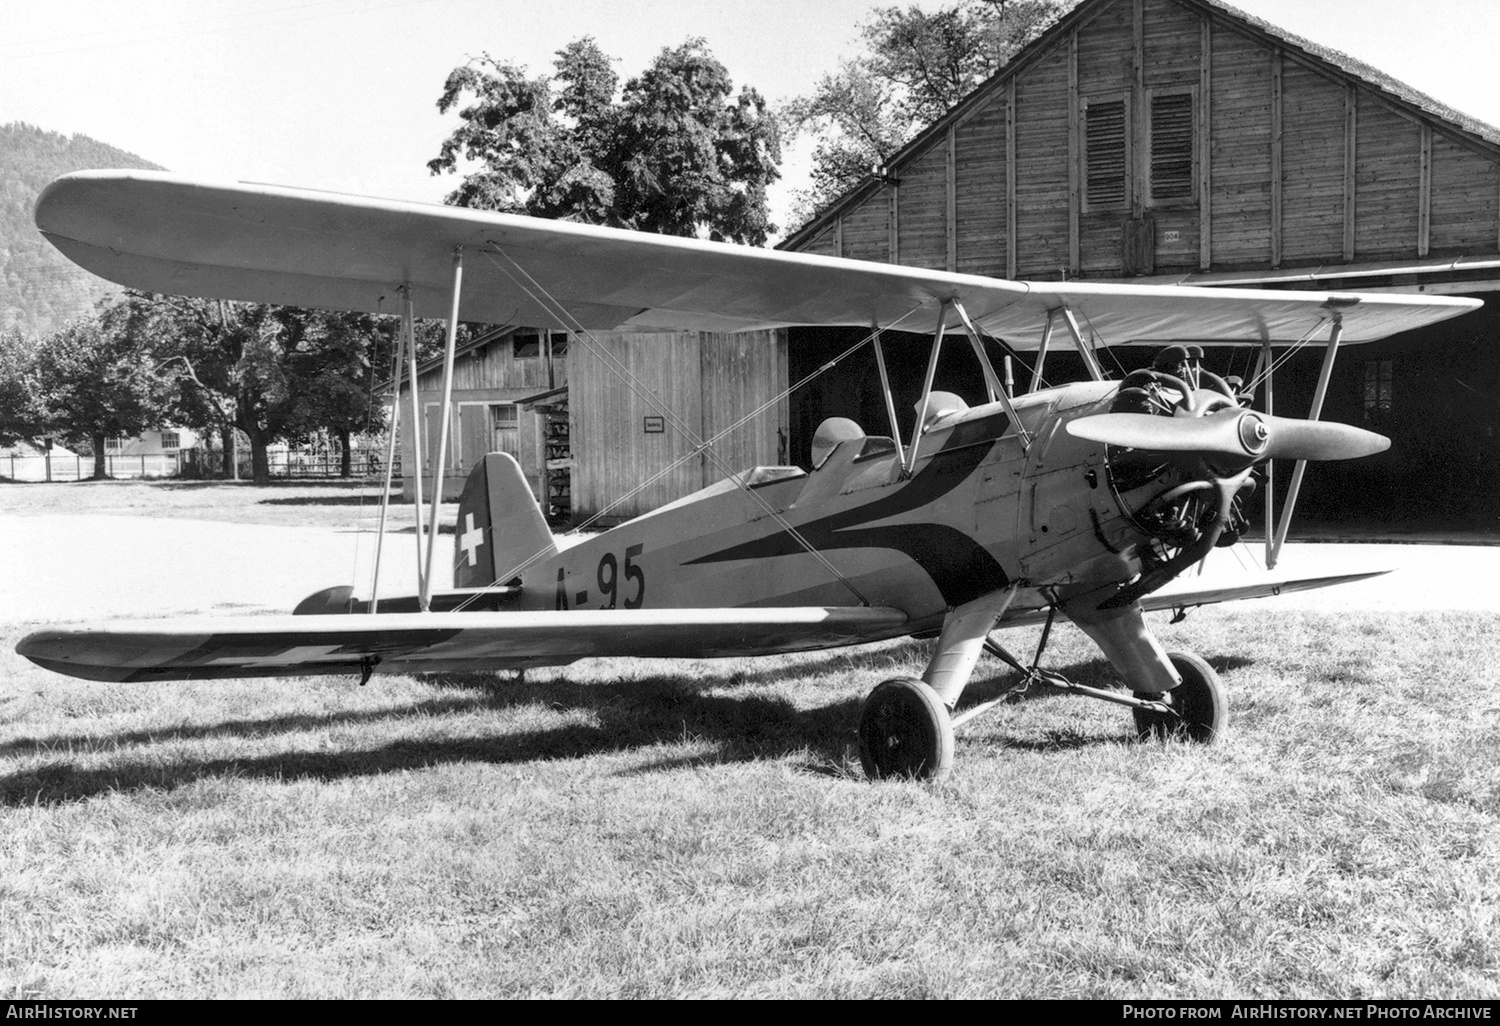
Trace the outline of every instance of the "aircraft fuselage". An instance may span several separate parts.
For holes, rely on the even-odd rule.
[[[790,606],[884,605],[906,611],[911,629],[939,625],[948,610],[1019,581],[1021,606],[1050,604],[1044,593],[1084,590],[1131,578],[1140,568],[1134,549],[1144,539],[1108,478],[1104,445],[1076,438],[1062,429],[1067,420],[1105,409],[1117,385],[1089,382],[1048,389],[1017,398],[1013,404],[1031,439],[1027,446],[1000,402],[931,417],[909,474],[887,438],[864,437],[838,443],[811,474],[790,468],[758,468],[744,476],[747,488],[727,479],[524,568],[514,609],[605,609]]]

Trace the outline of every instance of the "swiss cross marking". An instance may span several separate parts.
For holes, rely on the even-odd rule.
[[[466,513],[465,518],[465,529],[460,538],[460,547],[466,554],[468,566],[473,567],[477,566],[477,551],[483,543],[483,530],[475,526],[473,513]]]

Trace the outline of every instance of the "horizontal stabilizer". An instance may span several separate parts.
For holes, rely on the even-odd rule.
[[[345,614],[231,618],[213,617],[125,621],[35,632],[21,640],[16,651],[46,669],[85,679],[122,682],[357,673],[511,669],[564,664],[590,656],[622,656],[699,658],[761,655],[851,644],[898,635],[907,618],[903,612],[889,607],[796,607],[577,611]]]

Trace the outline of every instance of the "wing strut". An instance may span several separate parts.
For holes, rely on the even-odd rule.
[[[439,520],[442,497],[447,446],[450,430],[452,384],[460,303],[462,289],[463,251],[461,246],[455,248],[453,256],[453,281],[451,307],[447,328],[444,358],[443,391],[440,422],[440,432],[434,469],[434,491],[432,496],[424,574],[420,584],[420,606],[424,612],[429,611],[435,546],[439,532]],[[417,386],[415,379],[411,385],[415,394]]]
[[[1274,505],[1274,460],[1267,460],[1265,464],[1265,483],[1264,509],[1265,521],[1265,563],[1268,568],[1274,568],[1277,553],[1274,543],[1275,510]],[[1274,376],[1273,372],[1274,356],[1270,341],[1268,337],[1263,343],[1259,360],[1251,381],[1258,380],[1264,373],[1264,412],[1269,416],[1274,416]]]
[[[1049,311],[1035,360],[1032,377],[1028,392],[1038,391],[1043,386],[1043,369],[1049,348],[1054,326],[1053,312]]]
[[[396,441],[399,427],[400,387],[404,351],[407,340],[408,320],[403,316],[393,361],[391,408],[381,501],[370,596],[370,612],[375,613],[378,603],[378,587],[389,502],[389,495],[393,476]],[[415,380],[411,385],[415,393]]]
[[[414,333],[414,308],[409,285],[403,285],[401,290],[403,327],[408,337],[407,356],[409,365],[408,376],[412,414],[414,505],[416,533],[417,580],[420,593],[425,593],[422,545],[423,534],[422,437],[423,430],[420,400],[418,392],[417,357]]]
[[[1319,420],[1343,330],[1342,315],[1334,310],[1331,330],[1308,418],[1311,422]],[[1267,559],[1267,569],[1274,569],[1278,559],[1288,531],[1308,461],[1302,458],[1295,463],[1280,521],[1276,526],[1275,541]],[[1268,523],[1267,528],[1269,537],[1270,527]]]
[[[1021,440],[1023,451],[1029,450],[1031,439],[1029,433],[1021,422],[1012,403],[1008,389],[1000,385],[977,330],[960,301],[954,298],[952,305],[959,315],[976,354],[981,362],[985,375],[991,402],[1000,402],[1004,407]],[[1007,355],[1007,368],[1009,359]]]
[[[1105,380],[1102,369],[1092,348],[1084,337],[1076,318],[1070,307],[1065,304],[1060,307],[1065,322],[1074,340],[1078,351],[1092,380],[1097,381]],[[1049,318],[1049,335],[1051,323]]]
[[[905,466],[905,452],[901,437],[894,400],[883,352],[880,327],[872,322],[871,337],[890,426],[891,436],[895,444],[898,461]]]
[[[940,304],[934,336],[925,375],[911,442],[907,455],[904,472],[908,477],[913,473],[928,412],[936,368],[944,335],[947,309],[951,300],[945,299]]]

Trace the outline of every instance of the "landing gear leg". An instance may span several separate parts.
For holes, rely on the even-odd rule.
[[[1095,606],[1096,595],[1076,596],[1064,604],[1064,610],[1094,641],[1135,696],[1130,700],[1136,731],[1141,738],[1175,736],[1207,744],[1223,733],[1227,722],[1227,706],[1221,690],[1218,674],[1199,656],[1181,652],[1167,653],[1146,627],[1140,605],[1134,602],[1122,607]]]
[[[1167,706],[1171,712],[1162,712],[1149,707],[1137,707],[1132,710],[1136,729],[1140,740],[1162,737],[1178,737],[1201,743],[1208,743],[1217,739],[1227,727],[1227,705],[1224,700],[1218,674],[1208,663],[1193,653],[1171,652],[1168,658],[1183,680],[1180,685],[1160,695],[1137,694],[1142,698]]]
[[[953,756],[953,723],[950,714],[970,677],[992,629],[1016,595],[1019,586],[1012,585],[955,608],[947,615],[936,649],[922,680],[898,678],[880,683],[862,703],[859,730],[860,760],[869,779],[903,777],[939,781],[951,771]]]

